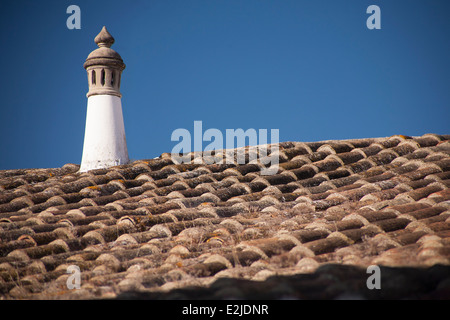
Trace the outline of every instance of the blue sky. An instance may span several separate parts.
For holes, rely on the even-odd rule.
[[[88,85],[83,64],[87,56],[96,46],[93,40],[104,24],[116,40],[112,48],[119,52],[127,66],[122,76],[121,93],[129,154],[131,159],[148,159],[170,151],[177,143],[170,140],[172,132],[179,127],[192,131],[195,119],[203,121],[203,129],[216,128],[225,133],[225,129],[279,129],[280,141],[310,141],[391,136],[396,134],[417,135],[428,133],[449,134],[450,104],[450,0],[323,0],[319,1],[287,0],[235,0],[81,1],[45,1],[1,0],[0,5],[0,94],[0,169],[59,167],[67,163],[81,163]],[[81,8],[81,30],[70,30],[66,27],[67,7],[73,3]],[[381,8],[381,30],[370,30],[366,27],[367,7],[374,4]]]

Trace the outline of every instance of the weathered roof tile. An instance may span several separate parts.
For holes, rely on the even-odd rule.
[[[216,278],[233,277],[267,282],[276,274],[297,274],[315,272],[333,264],[349,266],[366,266],[374,263],[393,266],[427,267],[437,264],[450,265],[450,135],[426,135],[419,137],[396,136],[385,138],[300,143],[286,142],[279,144],[280,167],[275,175],[261,176],[262,165],[254,163],[230,164],[173,163],[170,153],[154,159],[136,161],[127,165],[78,173],[79,166],[71,164],[55,169],[0,170],[0,295],[9,298],[38,298],[73,297],[78,298],[113,297],[128,291],[142,292],[151,288],[157,292],[171,292],[170,288],[183,288],[194,283],[208,285]],[[67,269],[70,265],[78,265],[82,272],[82,289],[77,292],[62,288],[68,278]],[[266,294],[275,296],[280,292],[297,293],[288,284]],[[214,293],[216,297],[243,295],[225,288]],[[243,159],[250,159],[249,152],[257,152],[257,148],[246,147]],[[202,155],[196,152],[185,156],[191,159]],[[218,151],[213,157],[220,157],[222,153]]]

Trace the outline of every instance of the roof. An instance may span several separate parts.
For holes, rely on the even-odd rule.
[[[279,169],[277,174],[266,176],[260,174],[261,164],[174,164],[169,153],[154,159],[134,161],[126,165],[78,173],[79,165],[69,164],[53,169],[0,170],[0,297],[13,299],[104,298],[138,297],[157,298],[284,298],[336,298],[350,294],[363,297],[450,297],[450,135],[427,134],[419,137],[396,136],[381,138],[311,142],[284,142],[279,144]],[[381,265],[383,286],[393,290],[368,290],[366,268],[371,265]],[[81,288],[71,290],[67,286],[71,264],[81,269]],[[385,281],[386,277],[398,280],[392,282]]]

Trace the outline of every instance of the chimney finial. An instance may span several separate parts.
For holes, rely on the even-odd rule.
[[[108,32],[105,26],[104,25],[102,29],[100,32],[95,38],[94,40],[96,44],[100,47],[106,47],[110,48],[115,41],[114,37]]]

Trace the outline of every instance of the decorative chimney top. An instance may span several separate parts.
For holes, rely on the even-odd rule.
[[[104,26],[99,34],[93,39],[99,48],[91,52],[88,56],[84,65],[88,75],[89,90],[87,94],[87,98],[93,95],[101,95],[106,94],[121,97],[120,86],[121,73],[125,69],[125,65],[120,55],[114,50],[110,48],[115,41],[111,34],[107,30],[105,26]]]
[[[105,26],[104,25],[100,33],[96,36],[94,40],[96,44],[100,47],[106,47],[110,48],[111,46],[115,41],[114,37],[108,32]]]

